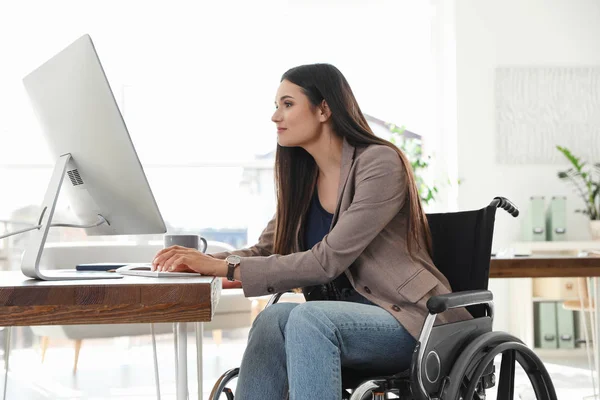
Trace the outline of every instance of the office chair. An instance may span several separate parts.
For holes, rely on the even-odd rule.
[[[485,390],[496,385],[494,358],[502,353],[498,386],[498,399],[513,399],[515,376],[515,362],[519,363],[528,375],[538,400],[557,400],[556,394],[548,372],[539,358],[517,338],[507,333],[492,331],[493,311],[493,295],[487,290],[495,215],[497,208],[503,209],[516,218],[520,212],[508,199],[497,197],[484,209],[463,212],[432,214],[427,215],[433,241],[433,260],[436,266],[447,278],[454,292],[432,297],[427,302],[428,313],[413,353],[410,369],[388,376],[373,376],[367,371],[359,371],[342,368],[342,398],[352,400],[382,400],[388,398],[386,394],[393,394],[404,400],[458,400],[485,399]],[[228,400],[234,400],[234,393],[225,385],[238,375],[239,367],[228,371],[219,378],[212,390],[209,400],[218,400],[223,393]],[[434,326],[437,314],[456,307],[466,307],[474,319]],[[283,294],[277,293],[271,299],[268,305],[276,303]]]

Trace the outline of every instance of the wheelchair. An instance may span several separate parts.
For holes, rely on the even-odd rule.
[[[494,312],[492,292],[486,290],[488,286],[492,241],[496,210],[502,208],[515,218],[519,215],[518,209],[506,198],[496,197],[487,207],[477,210],[463,212],[427,214],[433,242],[433,262],[450,282],[453,293],[431,297],[427,303],[429,313],[425,321],[412,356],[410,369],[388,376],[373,376],[367,371],[342,369],[342,400],[383,400],[389,398],[398,398],[408,400],[480,400],[486,399],[486,390],[496,385],[495,357],[501,354],[497,399],[513,399],[516,361],[520,364],[527,375],[538,400],[557,400],[556,393],[548,372],[537,355],[517,338],[507,333],[492,331]],[[227,384],[239,374],[239,367],[225,372],[215,384],[209,399],[214,400],[225,399],[234,400],[234,394]],[[456,307],[465,307],[475,317],[470,320],[438,325],[434,325],[437,314]],[[275,304],[284,293],[279,293],[272,296],[267,305]]]

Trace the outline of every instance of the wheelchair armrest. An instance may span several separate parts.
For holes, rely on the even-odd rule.
[[[291,291],[287,291],[285,292],[281,292],[273,294],[270,298],[265,307],[265,308],[278,302],[279,300],[284,294],[289,293],[294,293]]]
[[[470,291],[465,291],[445,294],[431,297],[427,302],[427,307],[430,313],[434,314],[438,314],[452,308],[462,307],[479,304],[488,303],[493,300],[493,293],[487,290],[474,290]]]

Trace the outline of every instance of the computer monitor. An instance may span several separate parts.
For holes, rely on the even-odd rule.
[[[56,163],[43,203],[39,223],[41,227],[34,232],[22,258],[21,268],[24,274],[32,278],[47,280],[80,279],[90,279],[90,274],[69,274],[59,270],[41,271],[39,264],[59,193],[66,195],[73,211],[82,223],[90,223],[105,218],[106,222],[87,230],[88,235],[114,235],[166,233],[166,227],[101,64],[89,35],[84,35],[25,77],[23,82],[53,158]]]

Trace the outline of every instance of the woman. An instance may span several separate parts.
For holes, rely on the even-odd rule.
[[[408,368],[419,331],[427,314],[426,301],[432,296],[451,291],[448,280],[434,267],[431,256],[431,239],[409,162],[398,148],[373,134],[364,117],[344,76],[330,64],[297,66],[284,74],[277,92],[272,120],[277,126],[278,142],[275,165],[277,192],[277,211],[254,247],[234,252],[205,255],[195,250],[172,246],[159,252],[153,262],[154,269],[169,271],[195,271],[202,274],[233,278],[241,282],[246,296],[258,296],[302,287],[308,301],[303,304],[280,303],[267,308],[254,321],[240,369],[236,400],[284,399],[289,391],[290,399],[306,400],[315,396],[325,400],[341,399],[341,367],[385,373],[395,373]],[[436,320],[442,323],[470,318],[465,309],[452,309]]]

